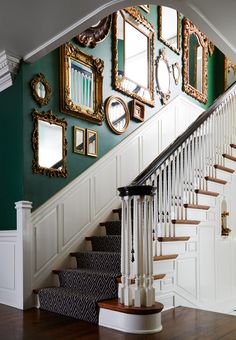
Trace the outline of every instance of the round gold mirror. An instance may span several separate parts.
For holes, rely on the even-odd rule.
[[[124,132],[128,127],[130,119],[130,116],[128,108],[124,101],[119,97],[115,96],[112,96],[107,99],[105,107],[106,118],[109,126],[114,133],[120,134]]]
[[[49,101],[51,97],[52,93],[52,91],[51,87],[45,77],[42,73],[38,73],[40,74],[35,75],[31,82],[32,95],[35,101],[41,106],[42,106],[46,105]]]

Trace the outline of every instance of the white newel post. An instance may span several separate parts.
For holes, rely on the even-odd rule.
[[[15,203],[15,207],[17,212],[16,216],[17,220],[17,264],[16,273],[17,303],[17,307],[21,309],[26,309],[32,307],[33,302],[32,297],[32,283],[31,285],[32,277],[31,269],[32,267],[31,258],[32,254],[31,250],[32,248],[32,230],[31,215],[32,203],[28,201],[20,201]]]
[[[119,289],[119,293],[120,303],[121,303],[127,306],[144,307],[149,307],[155,305],[155,290],[153,286],[153,255],[152,234],[153,228],[154,200],[155,188],[149,185],[141,185],[137,186],[131,186],[119,188],[120,195],[122,200],[122,215],[121,238],[121,283]]]

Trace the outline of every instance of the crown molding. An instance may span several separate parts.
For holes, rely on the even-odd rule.
[[[20,59],[18,57],[11,55],[5,51],[1,51],[3,52],[0,52],[0,92],[11,86],[13,83],[14,78],[17,73],[19,67]]]

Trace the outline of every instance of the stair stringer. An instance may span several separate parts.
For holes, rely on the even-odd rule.
[[[162,109],[139,128],[82,174],[32,213],[32,252],[30,256],[32,260],[31,275],[31,289],[55,284],[54,278],[51,273],[52,269],[73,266],[68,254],[77,250],[84,248],[84,237],[97,234],[99,222],[111,219],[111,211],[120,205],[120,200],[117,194],[117,187],[128,184],[137,175],[170,143],[201,113],[202,109],[180,95]],[[187,119],[180,119],[188,112]],[[174,123],[170,129],[169,121]],[[178,125],[181,120],[183,126]]]

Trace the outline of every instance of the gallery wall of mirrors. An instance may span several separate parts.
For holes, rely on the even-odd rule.
[[[47,78],[47,74],[42,68],[42,73],[35,73],[30,81],[31,93],[36,106],[42,107],[46,105],[49,110],[45,113],[34,109],[32,114],[33,120],[32,145],[33,153],[33,172],[52,176],[67,177],[67,156],[79,161],[88,156],[96,158],[103,155],[103,145],[100,149],[99,144],[109,143],[109,134],[125,136],[138,127],[138,123],[143,122],[157,112],[172,99],[183,91],[205,105],[208,99],[208,78],[207,67],[209,55],[214,54],[214,46],[198,29],[193,23],[174,9],[163,6],[151,5],[141,5],[123,9],[99,21],[60,48],[59,71],[57,75],[59,80],[59,95],[60,101],[57,112],[51,112],[50,104],[56,90]],[[225,86],[228,87],[236,68],[226,59],[225,64]],[[69,148],[66,134],[69,135]],[[117,143],[122,139],[117,139]]]

